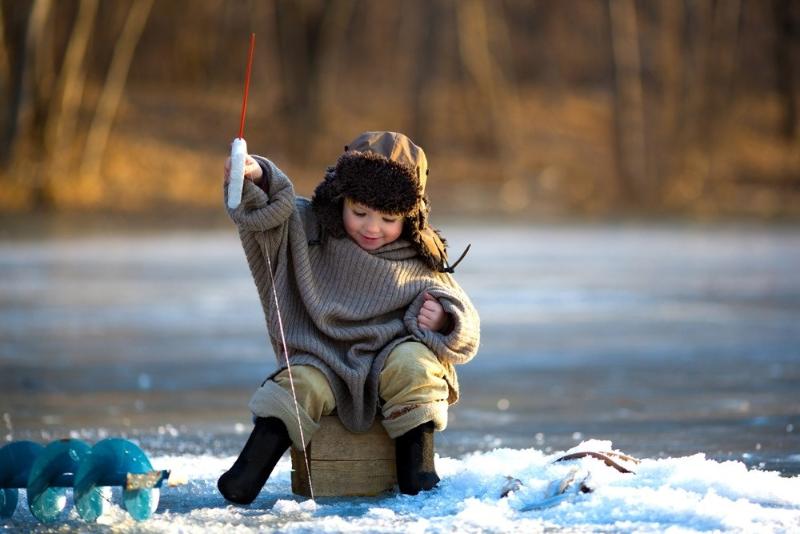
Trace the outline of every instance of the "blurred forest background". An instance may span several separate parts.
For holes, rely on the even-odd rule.
[[[256,48],[245,135],[251,152],[269,156],[295,180],[298,192],[307,196],[350,139],[365,129],[401,130],[425,148],[431,162],[430,193],[436,213],[529,215],[533,216],[641,214],[717,217],[783,218],[800,216],[800,0],[407,0],[394,2],[373,0],[1,0],[0,5],[0,214],[41,212],[222,213],[221,168],[238,127],[249,34],[256,32]]]

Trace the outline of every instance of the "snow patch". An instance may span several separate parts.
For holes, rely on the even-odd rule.
[[[581,531],[659,531],[684,532],[727,531],[800,531],[800,477],[782,478],[778,473],[747,469],[743,463],[735,461],[715,462],[700,454],[681,458],[645,459],[636,465],[636,474],[624,474],[592,457],[553,463],[555,459],[572,452],[587,451],[602,452],[613,451],[611,441],[588,440],[567,451],[549,454],[536,449],[502,449],[470,454],[458,459],[437,457],[437,469],[443,481],[434,490],[414,496],[391,493],[371,498],[319,498],[316,502],[291,494],[289,458],[281,460],[267,485],[253,504],[244,507],[228,505],[216,490],[216,479],[234,462],[234,457],[194,456],[164,456],[152,458],[153,467],[188,474],[189,482],[182,486],[162,488],[160,506],[151,519],[136,524],[119,505],[119,491],[97,524],[85,524],[72,509],[65,517],[63,528],[88,532],[115,530],[239,533],[272,530],[289,532],[527,532],[557,529]],[[37,525],[20,493],[21,504],[14,516],[2,524],[5,528],[29,530]],[[553,486],[570,477],[591,487],[589,494],[572,489],[553,497]],[[510,477],[520,483],[505,497],[501,497]]]

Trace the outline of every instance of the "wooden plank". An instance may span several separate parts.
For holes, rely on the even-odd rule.
[[[336,416],[327,416],[320,421],[320,428],[313,438],[306,451],[312,473],[311,477],[315,496],[369,496],[378,494],[392,489],[396,483],[394,440],[390,439],[378,420],[367,433],[355,434],[347,431]],[[292,482],[292,490],[295,494],[310,496],[304,453],[291,448],[293,470],[291,478]]]
[[[392,490],[396,483],[395,461],[385,460],[329,461],[311,460],[312,481],[315,497],[338,496],[372,496],[387,491]],[[293,464],[299,466],[292,474],[292,491],[297,494],[310,496],[304,461],[300,452],[293,451]]]
[[[308,472],[306,468],[305,459],[303,453],[292,447],[290,449],[291,454],[292,466],[291,480],[292,486],[292,493],[309,497],[311,494],[309,487],[309,483]]]
[[[315,435],[309,447],[311,451],[310,458],[317,459],[344,460],[377,459],[395,459],[394,442],[377,419],[367,432],[358,434],[350,432],[344,427],[336,416],[325,416],[320,421],[320,429]]]

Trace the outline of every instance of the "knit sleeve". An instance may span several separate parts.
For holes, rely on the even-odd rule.
[[[244,181],[241,204],[235,209],[228,208],[228,214],[241,230],[252,231],[266,231],[274,229],[282,225],[288,220],[295,208],[295,193],[291,182],[281,170],[271,162],[265,158],[254,156],[264,172],[263,182],[265,190],[248,180]],[[225,188],[225,202],[227,207],[227,188]]]
[[[478,349],[480,336],[480,324],[477,312],[466,294],[454,287],[433,286],[419,294],[414,300],[406,311],[404,321],[409,332],[427,346],[444,362],[455,364],[466,363],[476,355]],[[450,331],[445,334],[420,328],[417,321],[417,317],[424,302],[424,295],[425,291],[436,298],[441,304],[445,312],[449,314],[452,323]]]

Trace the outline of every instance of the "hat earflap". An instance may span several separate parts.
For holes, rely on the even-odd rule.
[[[342,216],[344,196],[341,190],[341,186],[336,177],[336,172],[334,167],[328,167],[324,179],[316,188],[312,197],[312,209],[320,225],[326,234],[330,235],[335,238],[339,238],[347,236],[343,225]]]
[[[430,212],[429,199],[424,195],[416,211],[407,218],[406,224],[408,228],[405,237],[412,243],[420,258],[431,270],[442,271],[446,268],[447,257],[446,252],[447,243],[438,230],[428,225],[428,216]]]

